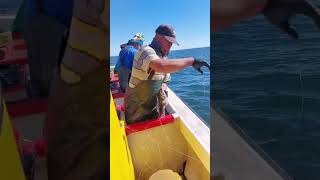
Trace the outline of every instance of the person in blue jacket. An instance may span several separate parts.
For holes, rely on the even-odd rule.
[[[117,63],[115,67],[115,72],[117,72],[119,76],[120,91],[123,92],[126,90],[131,74],[132,67],[134,58],[136,54],[143,44],[144,40],[144,35],[140,33],[136,33],[133,38],[129,40],[127,44],[124,46],[120,46],[122,47],[120,52],[119,55]]]

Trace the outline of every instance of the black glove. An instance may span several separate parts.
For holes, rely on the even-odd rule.
[[[203,74],[203,70],[202,72],[201,67],[205,66],[209,68],[207,69],[210,69],[210,65],[205,61],[198,59],[194,59],[194,61],[192,65],[192,67],[198,71],[202,74]]]
[[[270,22],[270,23],[279,28],[293,38],[296,39],[298,38],[298,34],[296,31],[289,23],[290,18],[298,14],[306,15],[307,16],[311,18],[312,18],[316,25],[320,28],[320,11],[319,7],[308,0],[269,0],[268,4],[262,12],[265,16]]]

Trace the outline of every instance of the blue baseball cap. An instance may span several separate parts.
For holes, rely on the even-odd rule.
[[[144,37],[142,33],[138,33],[134,35],[134,37],[129,40],[128,43],[132,43],[140,45],[143,45],[144,39]]]

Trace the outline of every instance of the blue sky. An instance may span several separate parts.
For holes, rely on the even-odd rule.
[[[110,0],[110,56],[118,55],[120,48],[120,44],[125,43],[136,33],[140,32],[144,34],[145,40],[145,44],[149,44],[152,40],[155,34],[155,29],[161,24],[169,24],[174,27],[177,35],[177,39],[180,45],[180,46],[173,45],[172,50],[193,48],[198,47],[206,47],[210,46],[210,0],[131,0]]]

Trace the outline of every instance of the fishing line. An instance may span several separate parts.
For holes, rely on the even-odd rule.
[[[201,82],[203,89],[203,99],[205,99],[207,91],[206,88],[206,81],[204,80],[202,80],[202,84]],[[202,77],[203,75],[203,79],[207,79],[205,77],[207,76],[206,71],[206,67],[203,67],[204,71]],[[210,75],[210,69],[208,75],[209,73],[209,77]],[[210,77],[209,79],[210,82]]]
[[[302,72],[303,74],[303,67],[302,69],[303,63],[302,63],[301,67],[298,61],[296,57],[296,65],[299,73],[300,93],[301,98],[300,103],[300,112],[299,110],[300,117],[298,117],[298,121],[296,124],[296,129],[298,128],[298,124],[300,124],[299,122],[302,122],[304,118],[304,92],[303,77]]]
[[[301,69],[299,74],[300,78],[300,82],[301,96],[301,106],[300,110],[301,114],[301,122],[304,118],[304,88],[302,74],[302,69]]]
[[[202,81],[203,91],[203,98],[205,98],[206,89],[205,86],[205,81]],[[205,73],[202,75],[205,76]]]

